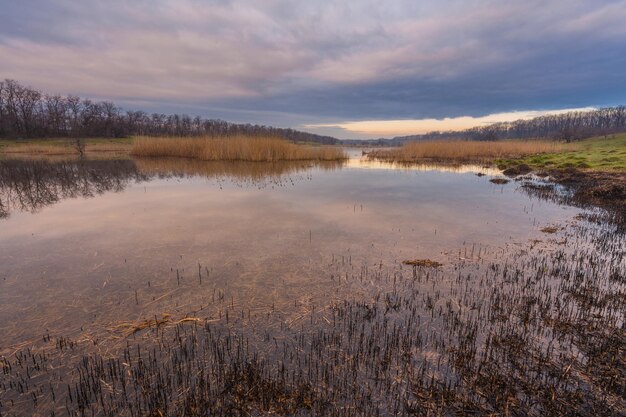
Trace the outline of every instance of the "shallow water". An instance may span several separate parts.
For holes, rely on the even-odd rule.
[[[4,167],[0,196],[5,216],[0,222],[0,352],[6,352],[49,334],[107,339],[117,324],[142,320],[166,313],[182,317],[198,313],[219,296],[254,311],[277,310],[286,317],[297,317],[301,310],[290,306],[326,303],[359,290],[349,285],[342,285],[338,265],[354,267],[397,266],[407,259],[428,258],[442,262],[478,254],[487,258],[496,256],[499,250],[543,237],[538,229],[549,224],[564,224],[580,210],[528,197],[515,182],[495,186],[488,180],[499,172],[478,166],[450,167],[425,166],[409,168],[362,160],[354,151],[346,164],[313,165],[308,163],[269,164],[251,163],[207,163],[184,160],[150,160],[47,163],[22,161]]]
[[[306,415],[379,416],[412,415],[420,411],[440,415],[624,415],[624,295],[626,291],[625,237],[602,210],[570,208],[568,191],[532,178],[500,185],[489,182],[501,172],[480,166],[401,166],[363,160],[357,150],[346,163],[214,163],[175,159],[67,161],[0,161],[0,389],[0,415],[138,416],[153,415]],[[436,268],[405,266],[402,261],[428,258],[443,264]]]

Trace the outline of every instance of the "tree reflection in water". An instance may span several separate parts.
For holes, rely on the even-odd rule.
[[[0,161],[0,219],[9,217],[12,212],[19,211],[36,212],[43,208],[69,198],[89,198],[108,192],[120,192],[133,183],[159,178],[198,176],[211,179],[229,179],[241,186],[262,186],[280,184],[289,175],[309,170],[315,167],[327,170],[335,169],[342,166],[342,162],[323,162],[290,161],[269,163],[231,162],[207,162],[176,158],[155,159],[121,160],[77,160],[61,161],[31,160],[8,160]]]
[[[5,218],[15,211],[36,212],[45,207],[65,199],[81,197],[88,198],[108,192],[118,192],[124,190],[131,182],[145,179],[145,176],[138,172],[134,163],[129,160],[107,160],[51,162],[38,160],[34,161],[16,160],[0,161],[0,217]]]

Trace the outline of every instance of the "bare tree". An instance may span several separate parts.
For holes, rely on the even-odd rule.
[[[38,90],[24,86],[13,80],[0,81],[0,137],[41,137],[68,136],[74,138],[97,137],[120,137],[132,135],[176,135],[181,136],[204,135],[220,136],[244,134],[282,137],[294,141],[306,141],[330,144],[337,143],[337,139],[294,130],[259,125],[230,123],[222,120],[206,119],[177,114],[169,115],[155,113],[149,116],[141,111],[124,111],[111,102],[96,102],[75,96],[44,95]],[[620,106],[585,112],[576,111],[557,115],[548,115],[531,119],[479,127],[460,132],[439,132],[395,138],[391,143],[401,143],[405,141],[449,138],[483,140],[494,140],[512,138],[551,138],[559,140],[576,140],[586,137],[626,131],[626,107]]]

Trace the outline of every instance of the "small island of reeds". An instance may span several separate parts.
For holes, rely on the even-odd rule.
[[[207,161],[243,161],[264,162],[305,160],[314,161],[335,161],[348,158],[341,148],[330,146],[313,146],[296,144],[277,137],[264,137],[237,135],[239,136],[214,137],[210,136],[196,137],[137,137],[133,142],[131,153],[133,156],[148,157],[177,157],[192,158]]]
[[[556,153],[568,149],[568,145],[552,141],[538,140],[516,141],[477,141],[452,140],[446,141],[410,142],[398,148],[378,150],[369,153],[368,157],[399,163],[410,163],[428,161],[463,163],[472,162],[489,162],[502,158],[517,158],[546,153]]]

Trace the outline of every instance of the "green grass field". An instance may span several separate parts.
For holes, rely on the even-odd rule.
[[[530,156],[517,159],[507,159],[497,161],[498,166],[503,169],[522,164],[525,164],[534,169],[554,169],[575,168],[599,171],[626,171],[626,134],[617,134],[606,137],[600,137],[588,139],[572,144],[573,149],[567,151],[556,153],[547,153]]]

